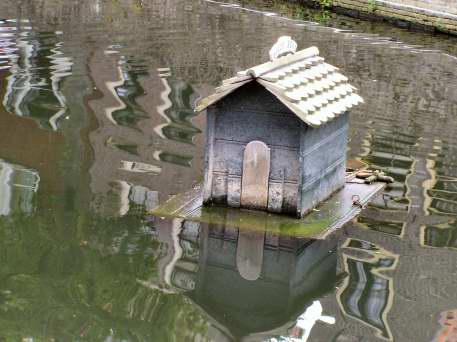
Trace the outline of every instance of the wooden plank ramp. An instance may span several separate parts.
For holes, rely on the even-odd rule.
[[[377,182],[371,184],[367,184],[351,175],[347,179],[345,187],[338,191],[303,218],[299,219],[290,216],[274,214],[261,211],[213,206],[209,207],[203,206],[202,187],[198,186],[188,192],[176,195],[162,205],[152,210],[150,214],[161,217],[177,217],[189,220],[232,227],[268,232],[274,235],[285,235],[304,238],[323,239],[330,233],[343,225],[358,215],[362,209],[371,199],[382,191],[386,184]],[[358,200],[354,204],[354,198]]]

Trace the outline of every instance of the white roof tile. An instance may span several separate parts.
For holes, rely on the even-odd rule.
[[[319,51],[315,46],[282,57],[238,73],[236,77],[223,81],[222,87],[216,88],[216,93],[198,101],[195,111],[200,111],[218,101],[246,83],[255,80],[267,89],[302,120],[309,125],[317,127],[340,115],[359,103],[363,103],[363,99],[355,93],[356,89],[348,83],[348,78],[338,72],[339,69],[325,62],[323,58],[319,56]]]

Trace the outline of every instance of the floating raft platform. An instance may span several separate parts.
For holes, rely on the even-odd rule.
[[[347,173],[345,186],[306,215],[300,219],[285,215],[276,214],[260,211],[214,206],[203,206],[203,198],[201,184],[188,192],[176,195],[160,206],[149,212],[155,216],[171,218],[178,218],[215,225],[223,225],[229,227],[269,232],[276,235],[286,235],[301,238],[322,239],[335,230],[341,227],[359,214],[364,206],[383,190],[386,184],[379,182],[367,184],[362,180],[355,177],[355,169]],[[356,204],[353,199],[357,199]]]

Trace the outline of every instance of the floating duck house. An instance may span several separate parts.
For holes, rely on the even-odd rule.
[[[207,110],[207,138],[203,192],[204,204],[217,204],[291,214],[301,217],[344,186],[346,178],[346,157],[349,110],[363,100],[336,67],[324,62],[315,46],[296,52],[296,43],[288,37],[281,37],[270,52],[270,61],[238,73],[235,77],[223,81],[222,85],[215,89],[215,93],[196,102],[196,111]]]

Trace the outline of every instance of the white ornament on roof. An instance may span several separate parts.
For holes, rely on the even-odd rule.
[[[295,53],[297,49],[297,43],[289,36],[283,36],[278,39],[278,40],[272,47],[269,52],[270,60],[273,61],[281,57],[286,55]]]

